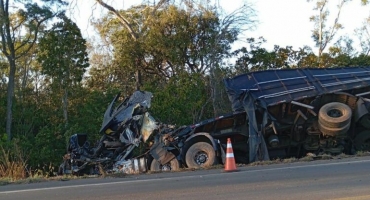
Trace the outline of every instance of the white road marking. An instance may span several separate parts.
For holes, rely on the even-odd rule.
[[[87,187],[98,186],[106,185],[119,184],[127,184],[135,182],[142,182],[161,181],[179,179],[186,179],[200,177],[206,177],[223,175],[225,173],[219,173],[219,174],[197,175],[178,177],[173,177],[154,179],[123,181],[104,183],[87,184],[77,185],[66,186],[52,187],[41,188],[31,189],[16,190],[8,191],[4,191],[0,192],[0,194],[7,194],[16,193],[31,192],[49,190],[53,190],[71,188]],[[304,168],[315,167],[326,166],[341,165],[359,163],[363,163],[370,162],[370,160],[362,160],[358,161],[352,161],[333,163],[316,164],[299,166],[281,167],[277,168],[265,169],[259,169],[244,171],[234,172],[239,174],[244,173],[251,173],[267,171],[275,171],[280,170],[295,169]]]

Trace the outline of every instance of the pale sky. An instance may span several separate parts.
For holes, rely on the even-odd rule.
[[[309,21],[309,17],[319,12],[313,10],[315,0],[312,2],[307,2],[307,0],[263,0],[261,1],[256,1],[255,8],[258,12],[258,16],[260,23],[256,31],[250,32],[252,37],[264,36],[268,43],[268,49],[273,47],[275,44],[284,47],[290,44],[294,48],[298,48],[307,45],[314,48],[315,44],[312,39],[311,34],[315,23]],[[337,36],[344,35],[349,35],[354,41],[356,37],[353,34],[355,29],[360,27],[365,19],[368,15],[369,17],[370,5],[361,7],[360,0],[354,0],[343,6],[339,20],[339,21],[344,27],[343,29],[338,31]],[[329,8],[330,16],[333,18],[329,18],[328,23],[331,26],[338,11],[336,6],[341,1],[337,0],[330,0]]]
[[[268,41],[263,47],[271,50],[275,44],[284,47],[288,45],[296,49],[307,45],[315,50],[314,43],[310,36],[314,25],[308,18],[319,11],[312,10],[316,1],[308,2],[305,0],[247,0],[247,2],[252,3],[257,13],[259,24],[255,30],[246,32],[246,37],[256,37],[262,36]],[[370,5],[366,6],[360,6],[360,0],[353,0],[343,7],[339,21],[345,27],[337,33],[337,36],[344,35],[349,35],[355,42],[357,38],[353,35],[354,29],[359,28],[365,19],[370,13]],[[75,12],[73,19],[80,27],[83,34],[87,37],[91,35],[88,24],[89,17],[98,15],[105,11],[99,6],[94,6],[92,0],[87,1],[80,1],[79,12]],[[232,11],[242,4],[244,0],[219,0],[220,5],[227,11]],[[338,10],[336,6],[341,0],[330,0],[329,8],[330,16],[328,24],[332,24],[336,15]],[[141,0],[114,1],[108,1],[116,6],[127,8],[133,4],[139,4]],[[235,46],[243,46],[242,41]],[[96,8],[92,12],[91,8]]]

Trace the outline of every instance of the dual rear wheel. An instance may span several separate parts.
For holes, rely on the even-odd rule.
[[[193,144],[192,144],[187,151],[185,155],[185,161],[188,168],[206,168],[211,166],[217,163],[216,160],[216,153],[212,145],[206,142],[198,142]],[[163,165],[160,164],[157,160],[153,159],[153,160],[150,167],[151,171],[174,171],[179,170],[180,166],[178,160],[175,158],[169,162]]]
[[[185,156],[185,160],[188,167],[189,168],[204,168],[209,167],[215,164],[216,164],[216,154],[214,149],[212,145],[206,142],[197,142],[192,145],[187,151]]]
[[[342,137],[346,136],[347,133],[350,127],[351,122],[352,112],[351,108],[347,105],[339,102],[331,102],[333,103],[328,103],[321,107],[319,111],[318,127],[323,134],[325,136]]]

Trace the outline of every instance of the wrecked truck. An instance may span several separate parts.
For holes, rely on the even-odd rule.
[[[153,171],[172,170],[178,170],[179,164],[175,156],[171,153],[174,148],[170,145],[162,146],[163,152],[156,158],[161,160],[162,165],[148,153],[150,149],[159,145],[160,138],[163,134],[173,131],[173,126],[159,123],[152,117],[148,111],[151,105],[152,93],[145,91],[136,91],[129,97],[120,102],[120,94],[117,94],[107,108],[105,113],[100,131],[101,137],[96,146],[91,146],[88,141],[87,134],[82,133],[78,134],[74,134],[69,138],[67,152],[63,157],[63,161],[58,170],[58,174],[73,174],[77,175],[84,174],[121,173],[131,174],[136,173],[145,172],[149,169]],[[144,153],[137,153],[140,147]]]
[[[231,138],[235,158],[237,163],[248,163],[276,158],[301,157],[308,153],[321,154],[352,154],[356,151],[370,151],[370,67],[347,67],[343,68],[308,69],[287,69],[252,72],[223,80],[232,105],[233,113],[202,121],[196,124],[181,127],[167,135],[166,139],[167,143],[178,148],[177,159],[186,167],[193,168],[206,167],[219,163],[224,163],[227,143],[227,138]],[[151,151],[159,151],[157,147]]]
[[[227,139],[231,138],[235,160],[239,163],[248,163],[276,158],[301,157],[308,153],[321,154],[352,154],[356,151],[370,151],[370,67],[344,67],[346,68],[304,69],[293,69],[271,70],[248,73],[224,80],[225,87],[232,105],[232,113],[205,120],[192,125],[176,127],[157,123],[148,112],[151,96],[150,92],[135,92],[133,96],[146,96],[146,98],[129,98],[137,100],[126,100],[113,109],[113,105],[118,97],[109,105],[100,131],[103,135],[98,146],[91,148],[86,144],[85,139],[78,141],[79,134],[73,135],[70,139],[69,147],[63,163],[59,169],[64,173],[75,173],[88,168],[94,174],[100,166],[106,171],[129,173],[135,172],[176,170],[180,167],[195,168],[202,168],[225,163]],[[146,152],[140,155],[134,155],[133,150],[143,143],[149,143]],[[147,127],[150,131],[144,131],[143,127]]]

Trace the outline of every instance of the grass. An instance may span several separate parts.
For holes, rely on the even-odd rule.
[[[366,151],[357,151],[355,155],[356,157],[369,156],[370,156],[370,152]]]
[[[0,153],[0,178],[3,179],[3,178],[8,179],[11,181],[13,181],[21,179],[25,179],[27,176],[26,167],[27,165],[26,160],[17,146],[15,146],[13,154],[10,150],[6,150],[2,147],[1,146]]]
[[[24,157],[20,152],[18,148],[13,149],[14,154],[0,146],[0,186],[10,184],[23,184],[40,182],[51,181],[66,181],[76,179],[82,179],[86,178],[97,177],[96,175],[94,176],[85,175],[83,176],[67,175],[59,176],[50,176],[55,169],[51,165],[32,171],[27,169],[26,159]],[[271,160],[265,161],[259,161],[247,164],[241,164],[237,163],[237,167],[250,166],[257,166],[279,164],[283,164],[301,162],[308,162],[316,160],[321,160],[338,159],[358,157],[370,156],[370,152],[366,151],[359,151],[354,155],[340,154],[335,156],[327,154],[317,155],[310,153],[303,157],[298,159],[294,157],[290,158],[281,159],[279,158]],[[212,169],[222,169],[225,167],[221,164],[210,166],[210,167],[196,169],[192,168],[181,168],[174,172],[183,171],[207,170]],[[102,175],[98,177],[104,178],[107,177],[124,177],[128,174],[117,173],[113,174],[109,174],[105,173],[103,169],[99,166],[99,170]],[[156,172],[148,171],[147,174],[164,173],[162,172]],[[172,173],[175,171],[168,171]]]
[[[42,182],[52,180],[61,180],[72,179],[77,178],[76,176],[56,176],[54,166],[51,164],[47,165],[35,170],[31,170],[27,165],[27,159],[18,146],[15,144],[11,151],[0,146],[0,185],[29,183]],[[82,179],[83,177],[77,177]]]

